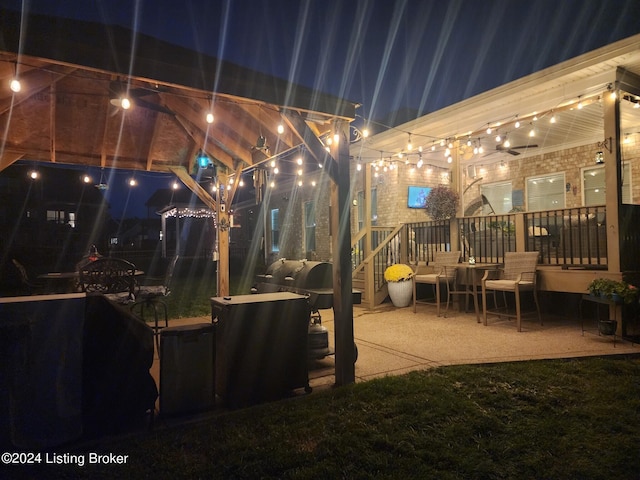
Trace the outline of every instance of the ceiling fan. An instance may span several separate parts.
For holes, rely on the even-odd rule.
[[[519,154],[521,153],[516,150],[522,149],[535,148],[539,146],[534,144],[528,145],[523,145],[515,146],[511,147],[511,146],[507,147],[502,143],[496,145],[496,150],[499,151],[505,151],[510,154],[515,156],[516,155],[521,155]]]
[[[139,107],[174,116],[175,113],[163,105],[142,98],[147,97],[163,92],[160,88],[153,89],[141,87],[131,88],[128,89],[126,84],[118,81],[113,81],[110,85],[109,89],[110,93],[110,104],[118,108],[128,109],[130,106],[126,106],[125,101],[128,100],[130,104]]]

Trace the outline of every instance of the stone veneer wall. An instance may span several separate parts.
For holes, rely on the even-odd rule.
[[[464,206],[468,205],[480,197],[480,185],[511,181],[513,190],[522,190],[524,194],[526,207],[526,180],[531,177],[564,172],[565,178],[564,182],[570,184],[570,191],[565,193],[565,208],[570,208],[583,206],[581,173],[583,168],[594,166],[595,152],[602,149],[593,144],[522,159],[515,156],[505,159],[505,167],[501,167],[500,161],[485,165],[476,165],[477,177],[484,178],[472,186],[464,196]],[[627,145],[623,145],[623,161],[630,162],[632,177],[632,196],[634,203],[640,203],[640,165],[637,161],[640,157],[640,146],[637,142]],[[464,184],[469,185],[473,180],[464,175]]]

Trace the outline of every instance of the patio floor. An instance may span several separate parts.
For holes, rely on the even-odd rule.
[[[614,344],[613,336],[599,336],[593,319],[585,320],[585,327],[590,329],[583,334],[580,319],[577,314],[573,317],[543,315],[543,325],[539,324],[535,318],[523,319],[523,332],[516,332],[515,321],[495,318],[489,320],[488,327],[476,322],[475,314],[456,311],[450,313],[448,317],[436,317],[434,306],[418,305],[417,312],[413,313],[412,307],[397,308],[389,304],[383,304],[372,311],[354,305],[354,337],[359,352],[355,368],[356,383],[387,375],[399,375],[411,371],[446,365],[486,363],[640,353],[640,345],[617,337]],[[310,362],[310,386],[317,390],[335,385],[334,356],[328,356],[323,359]],[[334,321],[332,310],[321,310],[322,325],[329,330],[329,343],[333,346]],[[170,326],[211,322],[209,317],[170,320]],[[158,383],[159,376],[159,362],[156,354],[152,374]]]

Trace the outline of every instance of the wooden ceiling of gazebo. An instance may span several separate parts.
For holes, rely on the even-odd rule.
[[[179,166],[191,173],[198,151],[203,150],[217,165],[230,173],[251,167],[276,154],[299,149],[310,154],[309,168],[317,168],[319,155],[325,154],[320,137],[330,132],[334,119],[353,121],[357,104],[331,96],[139,34],[120,27],[32,15],[21,20],[20,13],[4,10],[0,16],[0,122],[1,126],[0,171],[20,159],[101,167],[165,172]],[[21,92],[14,93],[8,87],[16,72],[22,84]],[[119,99],[127,91],[133,107],[126,111],[119,106]],[[215,115],[213,123],[207,123],[207,113]],[[284,134],[277,133],[278,124],[285,125]]]

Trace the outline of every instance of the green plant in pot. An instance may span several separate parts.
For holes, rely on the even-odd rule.
[[[624,281],[620,281],[606,278],[596,278],[589,284],[588,289],[589,293],[594,296],[598,296],[606,298],[617,303],[622,303],[629,304],[637,299],[638,288]]]

